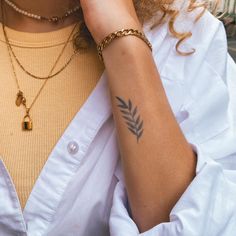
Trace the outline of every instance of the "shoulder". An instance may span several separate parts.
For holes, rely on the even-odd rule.
[[[207,10],[205,10],[204,14],[200,17],[198,21],[195,21],[198,16],[202,12],[203,8],[198,8],[191,12],[187,11],[186,7],[181,6],[178,17],[174,20],[174,28],[176,32],[181,33],[191,32],[192,36],[180,43],[179,50],[182,52],[190,52],[195,49],[195,51],[192,55],[186,56],[180,55],[176,50],[176,46],[180,39],[176,37],[170,32],[168,20],[157,27],[151,29],[152,21],[146,22],[144,29],[147,36],[153,46],[153,55],[161,75],[170,79],[180,80],[184,81],[187,78],[193,78],[198,72],[201,67],[205,63],[221,77],[225,81],[226,66],[228,54],[226,34],[223,23],[220,21]],[[186,5],[190,0],[182,0]],[[203,67],[202,70],[204,72]]]
[[[189,56],[182,56],[176,52],[176,44],[178,43],[179,39],[172,35],[169,29],[168,21],[157,27],[151,29],[152,21],[146,23],[144,28],[148,38],[153,46],[153,54],[158,65],[162,63],[159,62],[159,54],[164,53],[166,60],[176,61],[177,64],[183,64],[191,66],[191,75],[194,75],[203,61],[208,61],[210,65],[215,65],[215,67],[221,76],[225,72],[221,69],[225,67],[224,61],[225,63],[227,56],[227,42],[225,30],[222,22],[220,21],[207,10],[203,14],[198,21],[194,22],[196,18],[203,9],[198,9],[190,13],[184,8],[181,8],[179,16],[176,19],[174,25],[175,30],[179,33],[191,32],[192,36],[181,43],[179,49],[183,52],[190,52],[193,48],[196,52]],[[220,57],[222,60],[215,60]]]
[[[148,23],[145,28],[149,39],[153,45],[153,55],[169,100],[175,114],[187,111],[188,117],[184,120],[182,120],[180,125],[185,135],[190,142],[206,143],[224,132],[228,135],[234,128],[236,122],[234,121],[235,113],[232,108],[233,100],[231,85],[228,81],[232,81],[233,73],[236,69],[235,63],[233,63],[227,51],[227,42],[225,30],[223,24],[207,10],[198,21],[194,22],[198,12],[187,14],[183,9],[176,21],[175,26],[178,32],[192,31],[192,36],[183,42],[180,47],[181,51],[188,51],[193,48],[197,51],[189,56],[183,56],[177,53],[175,46],[179,39],[175,38],[169,31],[167,23],[148,31]],[[174,105],[178,102],[178,106]]]

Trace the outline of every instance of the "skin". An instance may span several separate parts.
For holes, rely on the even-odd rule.
[[[104,63],[108,74],[108,82],[111,96],[113,113],[118,136],[118,140],[128,196],[132,216],[141,233],[160,223],[169,221],[169,213],[192,180],[195,175],[196,157],[181,131],[176,121],[169,104],[156,66],[150,50],[144,42],[136,37],[130,36],[118,39],[112,42],[103,52]],[[122,28],[129,28],[142,29],[135,12],[132,0],[103,0],[101,5],[101,0],[81,0],[85,21],[96,43],[100,42],[107,34]],[[55,11],[62,12],[56,6],[71,4],[71,1],[59,0],[42,0],[38,1],[24,0],[14,0],[20,5],[42,15],[55,15]],[[38,32],[54,30],[74,22],[73,18],[69,19],[62,25],[41,24],[26,18],[21,18],[21,22],[13,19],[20,16],[11,11],[11,21],[8,17],[8,26],[23,31],[31,31],[33,25],[34,31]],[[135,119],[140,116],[139,121],[134,129],[142,123],[142,127],[139,131],[144,130],[138,139],[137,133],[130,131],[131,126],[127,124],[127,117],[131,119],[135,107],[137,107]],[[124,119],[124,112],[131,112],[126,114]],[[130,110],[129,103],[133,104]]]
[[[12,9],[5,4],[6,6],[5,8],[7,12],[5,21],[7,26],[14,29],[19,31],[30,32],[47,32],[59,29],[67,26],[75,22],[76,22],[76,17],[71,17],[66,19],[63,23],[57,24],[43,23],[39,21],[32,20],[22,15],[17,13]],[[74,0],[49,0],[51,1],[43,0],[32,1],[30,0],[15,0],[14,2],[23,9],[30,12],[44,16],[64,15],[66,9],[73,8],[78,2]]]

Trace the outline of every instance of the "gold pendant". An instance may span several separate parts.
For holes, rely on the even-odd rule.
[[[31,118],[29,114],[26,114],[24,117],[22,124],[22,130],[25,131],[31,131],[33,127],[32,119]]]
[[[17,93],[17,97],[15,102],[17,106],[20,106],[22,103],[22,101],[24,97],[23,98],[23,93],[24,92],[20,91]]]

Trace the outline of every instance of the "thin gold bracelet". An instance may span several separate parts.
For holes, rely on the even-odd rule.
[[[137,37],[143,40],[148,46],[151,50],[152,52],[152,46],[148,39],[146,37],[144,33],[138,30],[132,29],[123,29],[116,31],[112,33],[107,36],[97,45],[98,55],[101,61],[103,61],[103,58],[102,53],[105,48],[115,39],[125,36],[127,36],[132,35]]]

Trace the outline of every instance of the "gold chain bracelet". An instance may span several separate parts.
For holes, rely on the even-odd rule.
[[[116,31],[112,33],[107,36],[97,45],[98,55],[101,61],[103,61],[103,58],[102,53],[105,48],[115,39],[125,36],[127,36],[132,35],[137,37],[143,40],[148,46],[152,51],[152,46],[148,39],[146,37],[144,33],[138,30],[132,29],[122,29],[117,31]]]

